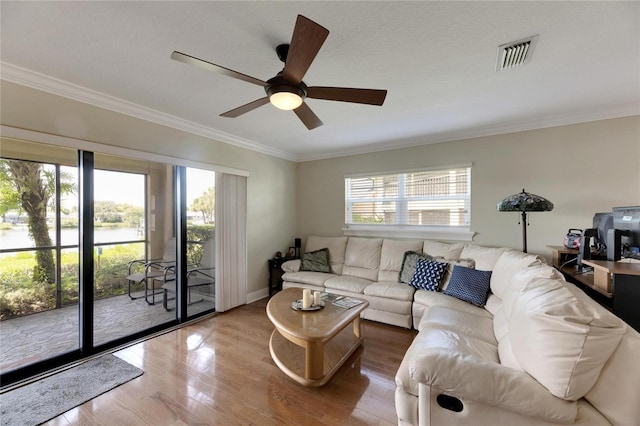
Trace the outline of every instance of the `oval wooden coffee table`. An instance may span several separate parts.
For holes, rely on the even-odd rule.
[[[288,376],[302,385],[315,387],[325,385],[338,370],[360,346],[363,340],[361,329],[360,314],[368,305],[367,301],[348,309],[327,302],[325,307],[316,311],[297,311],[291,308],[292,302],[302,298],[302,288],[289,288],[275,294],[267,304],[266,312],[275,327],[270,339],[270,353],[277,366]]]

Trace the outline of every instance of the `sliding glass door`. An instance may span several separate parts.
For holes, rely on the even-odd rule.
[[[206,311],[214,309],[215,303],[215,172],[187,167],[186,174],[187,222],[187,315],[191,316]]]
[[[173,207],[173,165],[157,163],[110,155],[95,154],[95,168],[93,174],[93,205],[94,213],[93,230],[94,256],[93,289],[94,301],[93,314],[94,344],[99,345],[125,337],[160,325],[176,319],[175,314],[163,308],[164,292],[175,287],[175,272],[176,252]]]
[[[78,221],[77,189],[78,185],[77,152],[73,150],[6,138],[2,138],[0,164],[0,339],[0,372],[4,373],[79,350]]]
[[[3,385],[126,342],[215,310],[215,172],[116,155],[82,151],[3,137],[0,155],[0,291],[0,374]],[[185,187],[177,197],[179,176],[183,176]]]

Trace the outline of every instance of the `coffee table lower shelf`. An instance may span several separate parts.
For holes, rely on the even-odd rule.
[[[362,345],[363,338],[354,334],[354,328],[359,331],[359,318],[356,318],[354,326],[345,328],[331,339],[325,342],[319,342],[299,341],[299,344],[287,339],[276,328],[272,333],[269,344],[271,356],[278,367],[293,380],[305,386],[313,387],[324,386],[333,376],[358,349]]]

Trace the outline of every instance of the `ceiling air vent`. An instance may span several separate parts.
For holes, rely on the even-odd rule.
[[[538,35],[502,45],[498,47],[498,55],[496,69],[498,71],[508,69],[522,65],[530,60]]]

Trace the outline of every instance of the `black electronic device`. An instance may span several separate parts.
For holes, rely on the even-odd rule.
[[[597,235],[598,230],[593,228],[584,230],[582,235],[581,242],[577,259],[577,265],[579,269],[582,269],[582,260],[591,260],[591,246],[590,242],[591,238]]]
[[[606,254],[607,246],[608,230],[614,228],[613,223],[613,212],[603,212],[601,213],[595,213],[593,220],[593,228],[597,230],[597,236],[594,237],[594,242],[593,247],[595,252],[599,254]]]
[[[630,207],[615,207],[612,209],[613,219],[613,229],[609,230],[607,234],[607,259],[614,261],[620,260],[621,257],[640,258],[639,252],[640,242],[640,206],[632,206]]]
[[[297,258],[297,259],[301,257],[301,240],[300,238],[296,238],[294,239],[295,253],[295,258]]]
[[[618,261],[622,258],[623,248],[622,237],[626,237],[630,235],[630,231],[626,230],[610,229],[608,233],[607,240],[607,260],[612,261]]]

